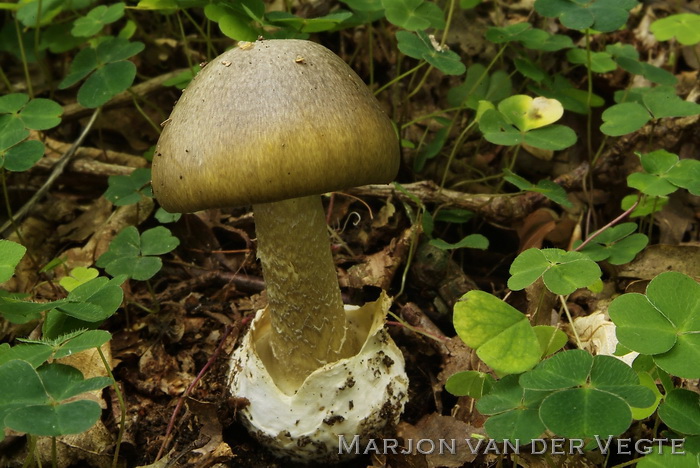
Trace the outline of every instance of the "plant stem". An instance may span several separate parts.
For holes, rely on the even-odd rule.
[[[271,326],[270,346],[277,369],[273,369],[266,363],[269,371],[278,387],[285,393],[295,392],[307,376],[319,367],[354,353],[346,354],[346,319],[331,251],[323,207],[319,196],[310,196],[269,203],[253,205],[258,245],[258,256],[261,261],[266,287]]]
[[[615,225],[622,220],[631,213],[632,213],[639,203],[638,199],[630,208],[601,228],[592,234],[573,251],[579,251],[582,249],[594,239],[601,234],[601,233]]]
[[[589,160],[591,162],[593,158],[592,149],[592,115],[591,108],[593,89],[592,76],[592,72],[591,68],[592,64],[590,44],[590,30],[586,28],[585,34],[587,79],[587,96],[586,100],[587,112],[587,149]]]
[[[374,92],[375,96],[402,79],[414,73],[422,67],[428,63],[424,61],[413,68],[405,72],[393,79],[386,83],[376,90]]]
[[[22,61],[23,69],[25,77],[27,87],[27,91],[30,98],[34,97],[33,89],[27,61],[26,52],[24,46],[23,39],[19,22],[16,15],[14,15],[14,22],[16,30],[17,37],[19,50]]]
[[[97,350],[104,366],[109,376],[113,381],[112,387],[116,394],[120,410],[120,416],[119,427],[112,464],[112,468],[116,468],[118,463],[120,447],[125,430],[126,408],[123,395],[115,378],[112,372],[111,367],[102,351],[101,347],[96,347]]]

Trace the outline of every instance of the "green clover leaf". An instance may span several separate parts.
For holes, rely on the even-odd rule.
[[[644,386],[640,385],[637,373],[623,362],[614,357],[601,355],[593,356],[583,350],[569,350],[557,354],[543,361],[533,369],[520,377],[519,384],[525,389],[552,392],[542,400],[539,409],[540,419],[549,430],[559,435],[572,438],[589,437],[604,434],[618,435],[627,430],[632,421],[631,407],[645,407],[653,404],[655,398],[653,392]]]
[[[421,31],[429,28],[444,29],[445,25],[444,14],[438,5],[432,2],[428,2],[423,0],[380,0],[385,11],[386,19],[393,24],[409,31]]]
[[[454,325],[458,335],[463,342],[476,350],[478,356],[489,366],[498,372],[509,374],[522,372],[531,368],[540,360],[541,351],[538,339],[526,316],[496,297],[482,291],[470,291],[461,298],[454,308]]]
[[[458,54],[446,48],[438,46],[425,32],[421,31],[414,33],[407,31],[398,31],[396,34],[399,50],[406,55],[419,60],[424,60],[447,75],[460,75],[466,72],[466,68]]]
[[[559,185],[552,181],[544,179],[535,184],[530,183],[530,182],[507,169],[505,169],[503,178],[517,187],[521,190],[540,193],[551,200],[565,207],[571,207],[573,206],[570,200],[568,199],[566,191]]]
[[[96,377],[85,379],[80,371],[73,367],[57,363],[45,364],[35,370],[27,361],[13,360],[0,366],[0,415],[3,426],[19,431],[39,436],[57,436],[83,432],[90,428],[100,417],[102,410],[97,402],[83,399],[67,402],[67,400],[89,391],[98,390],[111,384],[112,380],[104,377]],[[24,385],[16,385],[19,380]]]
[[[655,88],[639,88],[630,93],[631,102],[620,103],[612,106],[605,110],[602,115],[604,123],[599,127],[604,134],[611,136],[619,136],[631,133],[643,127],[649,120],[667,117],[679,117],[695,115],[700,113],[700,105],[683,100],[675,94],[673,87],[667,86],[659,86]]]
[[[0,283],[3,283],[9,280],[13,275],[16,267],[23,257],[27,249],[22,245],[8,240],[0,239]]]
[[[676,191],[679,187],[684,188],[694,195],[700,195],[700,161],[692,159],[680,160],[678,156],[662,149],[644,154],[638,154],[644,171],[630,174],[627,179],[628,185],[647,195],[655,197],[668,195]]]
[[[71,86],[87,77],[86,81],[80,87],[77,97],[80,104],[89,108],[93,108],[101,106],[118,94],[131,86],[136,74],[136,66],[127,59],[141,52],[145,46],[140,42],[131,42],[125,39],[117,37],[108,37],[95,48],[89,47],[82,50],[76,55],[72,63],[68,74],[59,85],[59,89],[65,89]]]
[[[630,293],[620,296],[611,302],[608,311],[612,321],[617,325],[617,338],[623,346],[640,353],[652,355],[657,366],[670,374],[685,378],[700,378],[700,316],[700,284],[686,275],[675,272],[665,272],[654,278],[647,287],[646,294]]]
[[[108,188],[104,194],[105,198],[111,202],[116,206],[123,206],[138,203],[145,197],[152,198],[152,190],[150,186],[151,174],[151,169],[139,168],[133,171],[129,176],[110,176],[108,179]]]
[[[637,0],[535,0],[535,11],[543,16],[558,18],[564,26],[573,29],[582,30],[590,28],[603,32],[610,32],[621,28],[627,21],[631,9],[637,5]]]
[[[531,248],[518,255],[510,267],[511,276],[508,282],[508,287],[513,290],[521,290],[533,283],[541,276],[546,287],[555,294],[564,295],[570,294],[577,289],[589,286],[599,279],[602,273],[598,265],[584,254],[577,252],[569,252],[559,249],[539,249]]]
[[[101,5],[94,8],[85,15],[75,20],[71,33],[76,37],[88,37],[93,36],[100,32],[106,25],[115,22],[124,16],[125,4],[121,2],[109,6]]]
[[[606,260],[611,264],[616,265],[625,264],[631,262],[638,253],[645,248],[648,243],[648,236],[638,233],[633,234],[637,229],[637,223],[623,223],[607,229],[593,239],[593,241],[580,250],[592,260],[596,262]],[[581,240],[574,244],[574,248],[581,244]]]
[[[651,24],[650,29],[659,41],[665,41],[675,37],[682,45],[693,45],[700,42],[700,15],[692,13],[680,13],[656,20]]]
[[[112,241],[108,250],[97,260],[96,265],[103,268],[112,276],[124,275],[137,280],[147,280],[154,276],[162,266],[161,259],[154,256],[170,252],[179,245],[179,240],[171,234],[167,228],[160,226],[148,230],[140,235],[134,226],[129,226],[120,232]]]
[[[479,101],[483,100],[493,102],[498,102],[511,95],[512,85],[510,77],[506,72],[499,70],[490,75],[488,73],[485,66],[480,64],[474,64],[467,69],[465,79],[463,83],[450,89],[447,94],[447,99],[451,106],[455,107],[464,106],[476,111]]]

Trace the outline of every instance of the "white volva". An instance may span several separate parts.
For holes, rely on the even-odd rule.
[[[391,301],[383,294],[378,301],[359,307],[345,306],[349,333],[353,333],[364,344],[356,355],[324,365],[309,375],[295,394],[286,394],[277,387],[266,369],[265,361],[272,358],[267,339],[270,327],[269,319],[264,310],[258,312],[250,330],[231,359],[231,394],[249,399],[249,404],[238,413],[251,433],[264,442],[277,455],[304,462],[333,461],[355,455],[346,452],[339,456],[339,435],[349,440],[358,434],[363,441],[377,435],[385,426],[397,423],[407,398],[408,380],[405,373],[403,355],[383,327],[385,315]]]

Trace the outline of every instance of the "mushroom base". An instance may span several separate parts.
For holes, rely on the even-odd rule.
[[[237,413],[249,431],[275,455],[300,462],[333,462],[356,456],[348,449],[356,435],[365,442],[370,438],[381,434],[384,429],[397,423],[407,399],[408,379],[405,372],[403,355],[384,328],[384,318],[390,304],[389,298],[383,294],[378,301],[359,307],[345,306],[348,323],[348,333],[357,333],[358,341],[364,343],[356,355],[324,365],[309,375],[294,394],[284,394],[275,383],[265,367],[272,357],[269,347],[270,322],[266,309],[258,311],[250,330],[232,356],[230,380],[232,395],[247,399],[250,403]]]

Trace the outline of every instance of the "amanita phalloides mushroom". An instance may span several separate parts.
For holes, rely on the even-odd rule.
[[[182,212],[253,204],[258,251],[267,290],[268,308],[258,312],[249,332],[231,360],[231,392],[251,402],[239,413],[249,430],[279,455],[302,461],[338,459],[340,435],[350,441],[356,434],[365,439],[397,421],[406,400],[407,382],[402,354],[382,327],[390,301],[386,296],[359,309],[342,305],[320,194],[365,184],[390,182],[396,175],[399,162],[398,140],[391,123],[363,82],[345,62],[323,46],[305,40],[267,40],[241,44],[210,62],[189,85],[174,108],[157,145],[153,163],[153,190],[161,205],[169,211]]]

